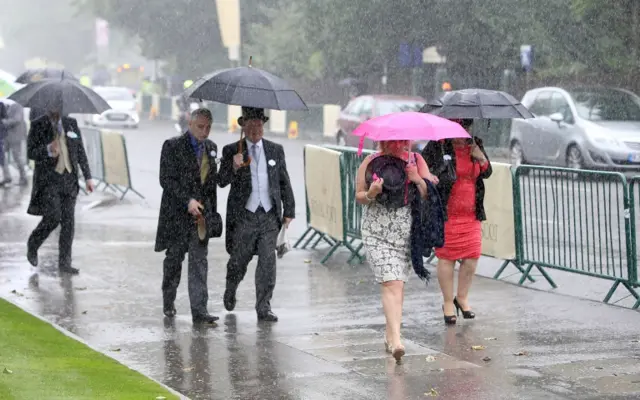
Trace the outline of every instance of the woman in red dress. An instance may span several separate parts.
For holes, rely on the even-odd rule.
[[[445,246],[434,250],[438,259],[437,272],[444,302],[443,307],[445,324],[455,324],[457,319],[461,311],[465,319],[474,319],[475,315],[468,303],[468,294],[481,252],[482,235],[480,222],[486,219],[483,203],[484,197],[484,180],[491,175],[491,166],[480,139],[454,139],[437,142],[430,142],[423,151],[423,155],[432,172],[439,178],[438,190],[441,197],[447,219],[445,223]],[[462,260],[458,278],[457,294],[454,298],[454,268],[456,260]],[[466,130],[470,131],[473,120],[457,120]]]

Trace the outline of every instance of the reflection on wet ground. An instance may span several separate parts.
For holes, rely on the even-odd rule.
[[[221,301],[226,254],[220,243],[210,245],[210,311],[221,316],[218,327],[200,328],[191,325],[186,289],[182,287],[177,304],[179,315],[175,321],[162,320],[160,287],[162,254],[152,253],[152,235],[148,230],[79,223],[74,258],[82,273],[75,277],[58,276],[54,249],[45,244],[41,256],[43,267],[36,271],[24,259],[25,246],[15,239],[26,235],[36,220],[0,219],[4,228],[0,234],[0,294],[74,332],[111,355],[195,399],[415,399],[437,394],[446,399],[541,399],[631,398],[640,392],[640,345],[637,341],[640,321],[634,311],[547,293],[528,290],[482,278],[476,280],[471,298],[479,318],[448,328],[443,326],[437,282],[433,281],[426,290],[416,278],[408,284],[403,332],[407,354],[402,365],[397,365],[383,352],[383,322],[377,289],[366,266],[346,266],[343,256],[332,266],[304,262],[315,257],[304,252],[292,252],[279,261],[278,285],[273,305],[281,320],[276,324],[257,323],[253,308],[255,296],[250,272],[239,290],[237,312],[223,313]],[[474,351],[473,346],[486,346]]]

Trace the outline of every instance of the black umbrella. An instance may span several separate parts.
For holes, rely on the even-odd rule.
[[[35,69],[29,69],[20,75],[16,80],[17,83],[26,84],[37,82],[44,79],[66,79],[77,80],[77,78],[72,74],[64,70],[55,68],[39,68]]]
[[[523,118],[534,118],[534,115],[516,99],[506,92],[481,89],[465,89],[461,90],[446,92],[437,99],[431,100],[419,111],[432,114],[449,119],[500,119]]]
[[[23,88],[13,93],[9,98],[19,103],[25,107],[34,109],[41,109],[46,111],[55,110],[60,111],[64,116],[72,113],[83,114],[99,114],[111,108],[103,98],[91,89],[81,85],[78,81],[64,79],[60,80],[46,79],[41,81],[29,84]]]
[[[231,68],[217,71],[200,78],[184,92],[184,96],[197,99],[209,100],[225,104],[268,109],[283,110],[309,110],[305,103],[294,89],[284,80],[265,71],[255,68],[250,65],[246,67]]]

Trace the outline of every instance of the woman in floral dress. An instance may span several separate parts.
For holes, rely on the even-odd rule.
[[[366,176],[367,168],[372,160],[381,155],[391,156],[403,160],[416,160],[406,164],[406,176],[410,183],[417,186],[420,195],[426,198],[427,190],[425,179],[436,182],[438,180],[430,173],[427,165],[420,154],[410,152],[410,141],[382,141],[380,145],[380,152],[366,158],[359,167],[356,188],[356,200],[364,206],[362,221],[362,238],[368,261],[374,273],[376,282],[381,284],[381,296],[386,321],[385,348],[398,362],[405,353],[401,340],[400,331],[404,293],[404,286],[412,269],[410,249],[411,205],[407,204],[399,208],[388,208],[376,200],[383,190],[384,182],[382,178],[375,177],[370,185],[367,185]]]

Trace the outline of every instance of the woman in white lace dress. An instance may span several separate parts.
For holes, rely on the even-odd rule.
[[[380,152],[366,158],[359,167],[356,188],[356,200],[364,206],[362,221],[362,238],[368,261],[374,273],[376,281],[381,284],[381,296],[386,321],[385,348],[399,361],[405,352],[401,340],[400,331],[405,282],[407,281],[412,269],[410,248],[411,212],[410,202],[400,207],[390,207],[380,204],[378,196],[383,192],[384,180],[375,175],[369,186],[366,179],[367,169],[372,160],[382,155],[395,157],[406,162],[406,175],[407,183],[416,185],[421,196],[426,197],[427,193],[426,179],[435,183],[438,179],[430,173],[426,163],[419,153],[410,154],[410,141],[386,141],[380,143]],[[416,161],[407,163],[410,159]]]

